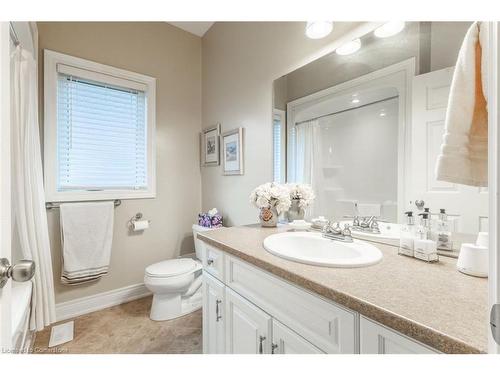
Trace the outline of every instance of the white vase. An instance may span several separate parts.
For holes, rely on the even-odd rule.
[[[275,207],[270,207],[272,208],[262,208],[260,211],[259,217],[260,221],[262,227],[276,227],[278,222],[278,213]]]

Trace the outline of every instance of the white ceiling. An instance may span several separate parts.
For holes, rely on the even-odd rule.
[[[198,36],[201,37],[207,32],[214,23],[215,22],[168,22],[172,25],[179,28]]]

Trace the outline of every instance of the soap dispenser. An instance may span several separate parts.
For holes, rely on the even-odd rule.
[[[405,224],[401,226],[401,231],[411,235],[412,236],[416,235],[415,234],[415,223],[413,213],[413,211],[409,211],[405,212]]]
[[[399,254],[412,257],[414,256],[414,249],[415,227],[414,217],[412,211],[408,211],[404,213],[406,218],[405,224],[401,225],[401,229],[400,244],[398,252]]]
[[[424,208],[425,212],[418,215],[421,216],[419,226],[417,230],[417,236],[421,239],[428,239],[430,230],[431,228],[430,218],[429,217],[430,213],[428,208]]]
[[[414,241],[414,257],[428,262],[433,262],[438,261],[438,258],[436,242],[430,239],[429,238],[430,223],[429,216],[429,212],[428,210],[423,213],[418,215],[422,216],[421,217],[421,221],[416,234],[417,237]]]
[[[438,217],[436,236],[437,248],[441,250],[449,251],[453,251],[453,244],[451,238],[451,232],[449,229],[449,224],[447,215],[445,209],[440,209],[439,218]]]

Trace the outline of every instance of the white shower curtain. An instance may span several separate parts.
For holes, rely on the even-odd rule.
[[[295,142],[296,146],[295,157],[295,181],[298,183],[310,184],[315,192],[316,198],[312,206],[308,209],[307,216],[313,217],[325,213],[320,210],[322,206],[323,194],[321,189],[322,187],[323,176],[321,158],[320,126],[318,120],[310,120],[296,125],[295,130]]]
[[[40,141],[38,120],[37,69],[36,63],[32,55],[18,46],[12,55],[13,62],[12,89],[12,141],[13,163],[13,206],[23,258],[35,261],[36,271],[33,280],[33,304],[32,318],[30,323],[31,329],[41,330],[55,321],[55,310],[53,277],[48,229],[45,205]]]

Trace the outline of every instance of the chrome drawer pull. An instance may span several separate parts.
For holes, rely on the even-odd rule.
[[[218,322],[222,317],[219,313],[219,304],[222,303],[222,300],[216,300],[216,321]]]
[[[259,354],[263,354],[263,341],[267,338],[264,336],[260,335],[259,338]]]

